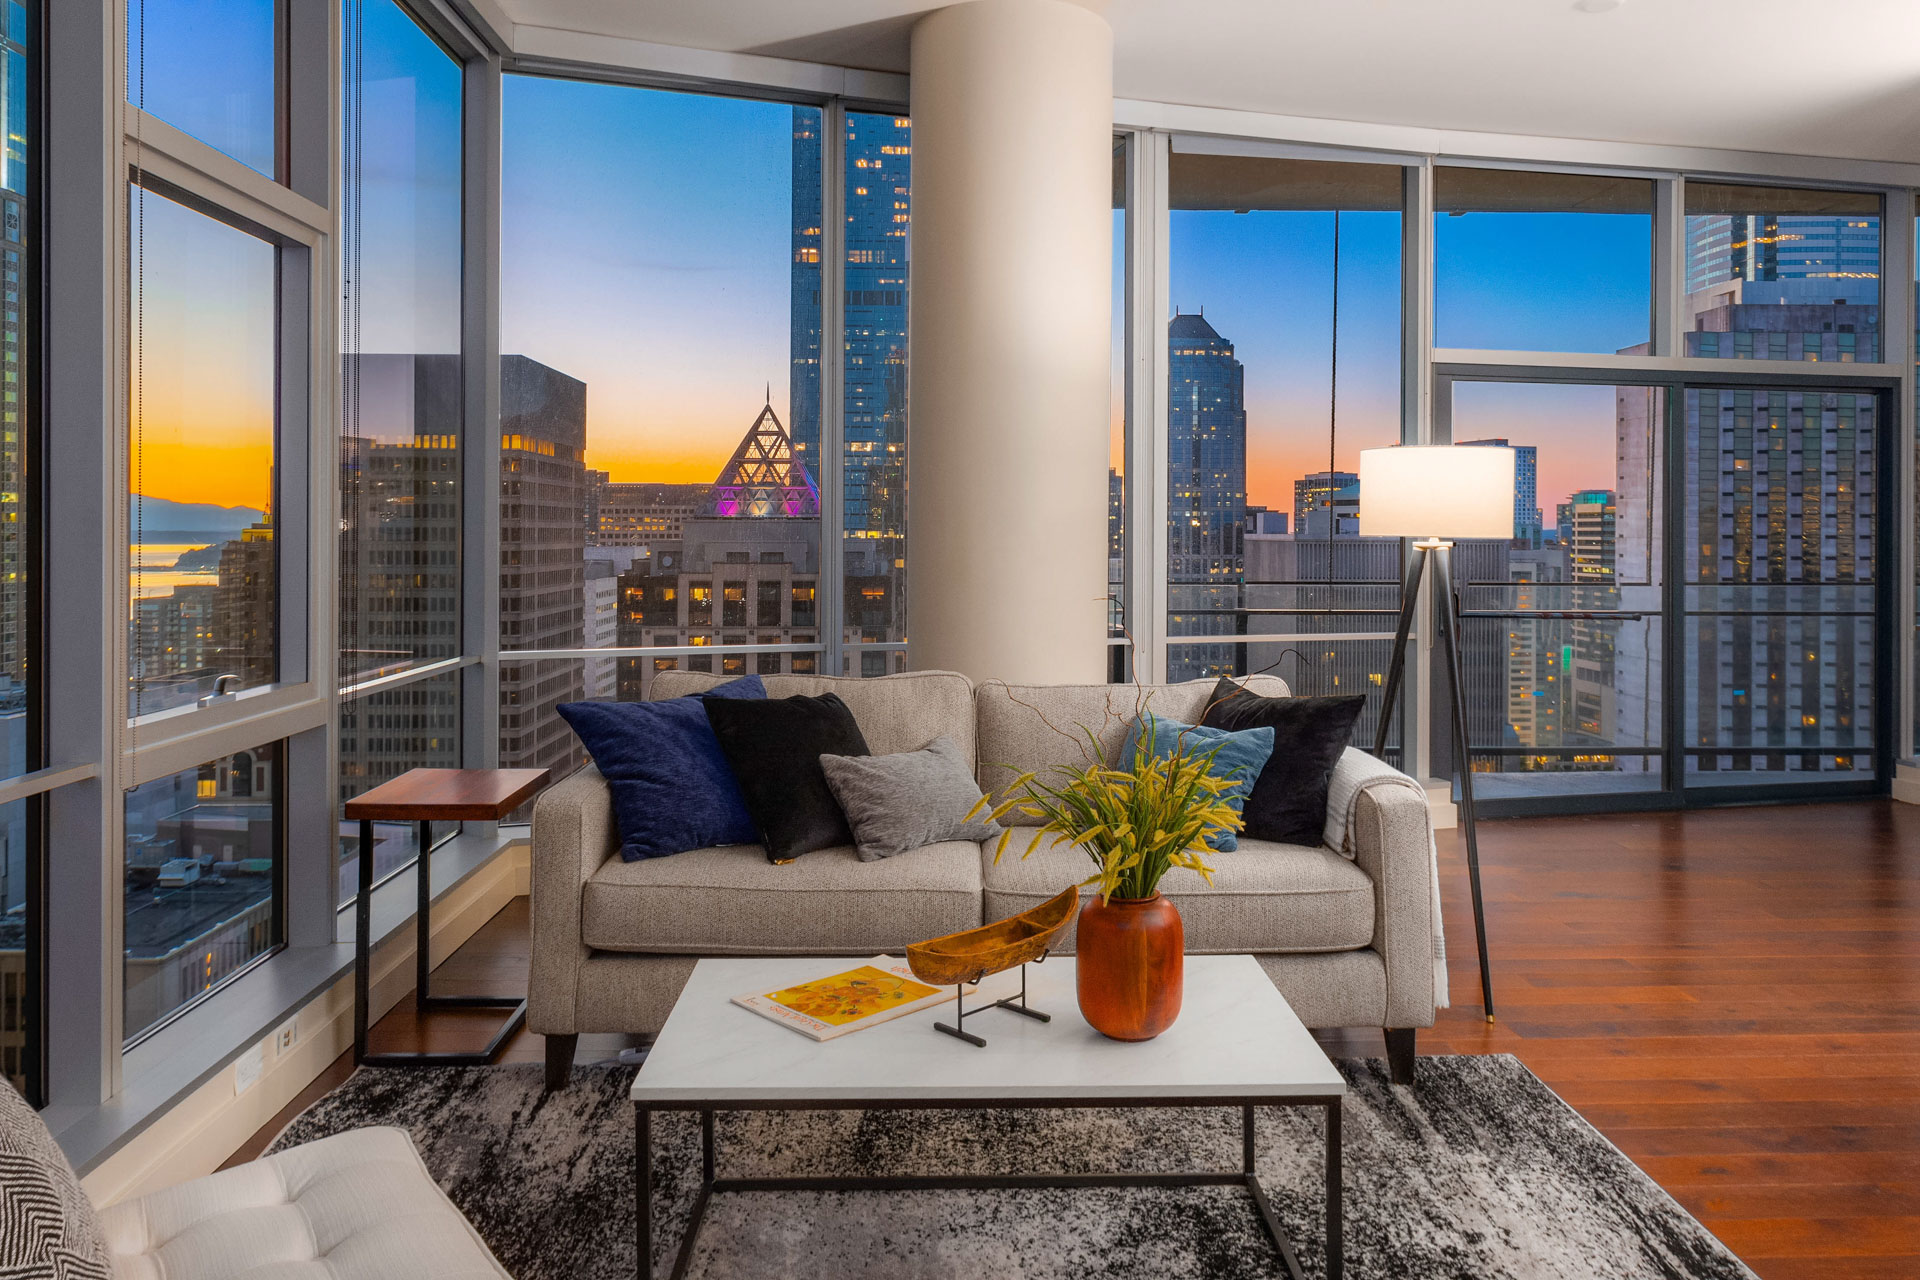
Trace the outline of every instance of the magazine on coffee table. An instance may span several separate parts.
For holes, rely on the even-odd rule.
[[[775,991],[734,996],[732,1002],[821,1042],[955,999],[955,987],[934,987],[915,978],[907,960],[882,955],[854,968]],[[972,995],[978,988],[969,984],[967,994]]]

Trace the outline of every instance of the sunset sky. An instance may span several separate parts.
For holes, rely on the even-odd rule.
[[[530,356],[588,384],[588,462],[623,480],[711,481],[753,418],[770,382],[775,410],[788,421],[792,109],[786,105],[511,75],[505,78],[501,350]],[[272,249],[158,197],[148,197],[148,261],[145,491],[174,500],[262,506],[270,483]],[[1329,212],[1174,212],[1170,299],[1180,310],[1202,311],[1245,363],[1250,501],[1290,510],[1293,479],[1327,465],[1333,214]],[[360,307],[363,351],[451,351],[457,344],[459,281],[459,74],[450,59],[389,4],[369,4],[365,218]],[[1443,346],[1611,351],[1646,338],[1650,223],[1640,216],[1473,214],[1436,220],[1436,343]],[[1354,468],[1359,450],[1398,438],[1400,215],[1352,211],[1341,216],[1339,467]],[[1499,435],[1540,447],[1543,512],[1572,489],[1614,483],[1612,389],[1483,386],[1460,391],[1454,423],[1458,439]],[[154,72],[148,98],[247,149],[251,120],[244,100],[225,118],[182,85],[166,90]],[[370,433],[403,425],[369,414]],[[1121,303],[1116,246],[1115,316]]]
[[[143,207],[147,250],[144,277],[144,324],[136,327],[135,339],[144,334],[144,357],[136,355],[136,371],[145,370],[133,388],[135,447],[128,479],[135,492],[180,502],[264,508],[269,500],[273,460],[273,399],[275,380],[275,250],[267,243],[157,195],[134,192],[136,227]]]
[[[792,111],[790,107],[510,75],[506,84],[502,350],[526,354],[588,382],[589,462],[621,479],[711,480],[750,421],[770,380],[776,409],[786,418]],[[1175,212],[1172,225],[1172,301],[1183,310],[1203,310],[1245,363],[1251,501],[1290,509],[1293,478],[1326,465],[1332,274],[1332,213]],[[1438,338],[1443,344],[1612,350],[1646,338],[1650,224],[1628,215],[1481,215],[1439,219]],[[1396,440],[1399,409],[1399,215],[1353,211],[1342,216],[1339,465],[1353,468],[1359,449]],[[1462,399],[1459,430],[1541,445],[1543,507],[1575,488],[1613,483],[1612,393],[1504,387]],[[1121,303],[1116,250],[1115,315]]]
[[[136,437],[143,445],[131,462],[130,483],[139,491],[173,501],[263,508],[271,487],[273,436],[275,250],[265,242],[154,194],[132,193],[136,246],[144,211],[144,297],[144,357],[136,356]],[[265,173],[274,169],[274,6],[257,0],[130,0],[129,98],[150,113]],[[221,68],[218,78],[204,74],[209,65]]]
[[[771,382],[773,409],[789,423],[792,106],[510,75],[505,82],[502,351],[526,355],[587,382],[589,466],[609,470],[615,480],[712,481],[753,421]]]

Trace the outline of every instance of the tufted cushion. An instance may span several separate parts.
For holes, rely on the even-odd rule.
[[[1328,848],[1279,844],[1242,836],[1237,850],[1208,852],[1207,859],[1215,871],[1210,885],[1193,871],[1174,867],[1159,885],[1182,915],[1186,949],[1189,954],[1320,952],[1364,948],[1372,944],[1376,911],[1374,884],[1363,869]],[[1034,828],[1015,828],[998,864],[992,859],[997,840],[982,847],[986,920],[996,920],[1026,911],[1094,872],[1086,852],[1051,835],[1023,861]],[[1056,946],[1063,954],[1073,949],[1074,925],[1069,926]]]
[[[113,1206],[99,1215],[119,1280],[409,1280],[499,1280],[507,1275],[468,1223],[436,1185],[404,1131],[391,1128],[368,1128],[337,1135]]]
[[[47,1277],[51,1280],[104,1280],[110,1274],[108,1249],[91,1206],[68,1160],[38,1115],[4,1078],[0,1078],[0,1277]]]

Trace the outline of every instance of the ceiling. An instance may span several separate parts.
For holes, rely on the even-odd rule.
[[[1463,130],[1920,162],[1920,5],[1910,0],[1629,0],[1611,12],[1588,15],[1562,0],[1083,0],[1106,13],[1115,33],[1115,88],[1117,97],[1325,118]],[[921,0],[494,0],[513,22],[711,50],[755,53],[888,71],[907,71],[908,28],[916,16],[941,6]]]

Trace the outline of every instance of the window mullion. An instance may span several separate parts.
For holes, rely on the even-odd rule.
[[[1128,610],[1135,643],[1134,672],[1144,682],[1164,681],[1167,668],[1168,552],[1168,418],[1167,317],[1171,309],[1167,193],[1169,136],[1160,132],[1134,134],[1127,160],[1126,355]]]
[[[845,516],[844,375],[846,340],[844,319],[846,238],[845,207],[846,109],[838,99],[827,103],[822,115],[821,224],[820,406],[819,487],[821,518],[817,612],[822,621],[823,673],[836,676],[845,673],[844,640],[847,627],[845,608]]]

